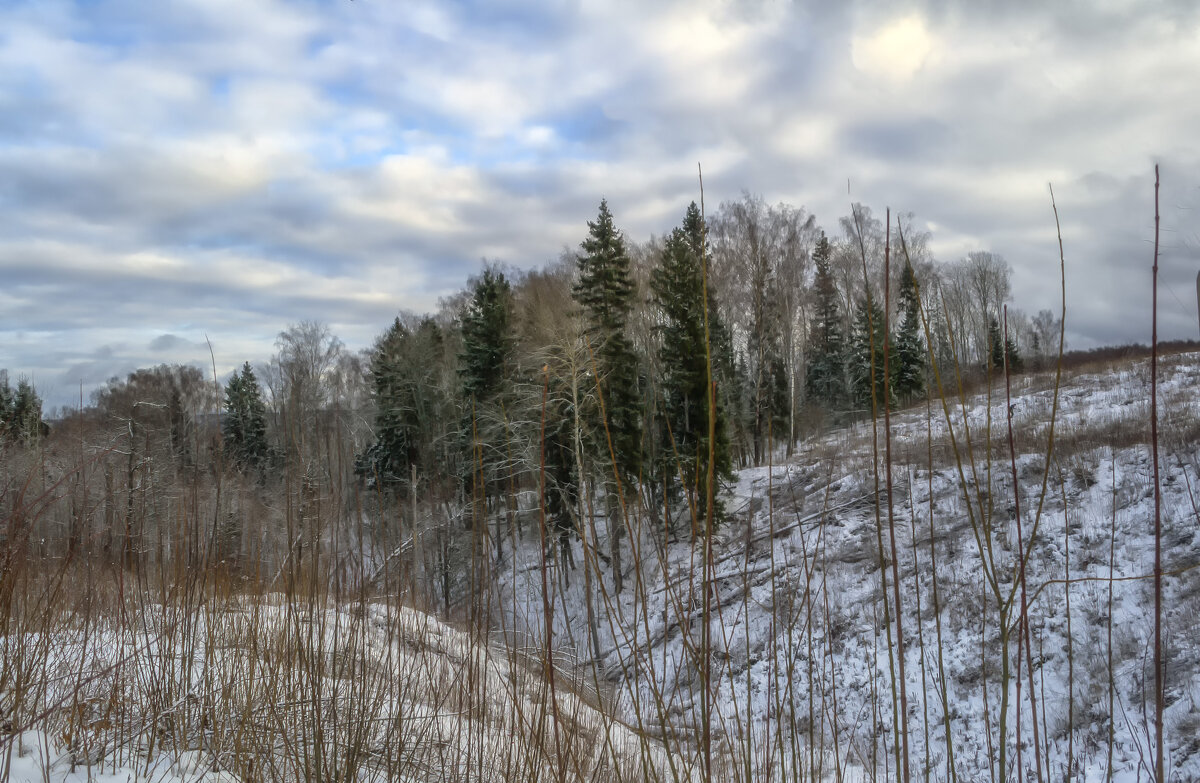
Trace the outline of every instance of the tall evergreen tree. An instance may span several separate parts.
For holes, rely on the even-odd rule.
[[[1002,372],[1004,364],[1004,345],[1001,337],[999,324],[996,318],[993,317],[989,319],[987,340],[988,338],[988,370],[991,372]]]
[[[813,290],[815,301],[814,312],[809,331],[808,363],[805,381],[806,396],[833,411],[837,411],[845,407],[846,398],[845,368],[846,346],[842,331],[842,318],[836,281],[831,267],[832,245],[823,234],[815,247],[812,258],[816,269]]]
[[[12,420],[15,400],[13,391],[9,384],[6,371],[0,371],[0,443],[8,438]]]
[[[471,294],[460,316],[462,342],[458,368],[464,405],[463,440],[471,445],[470,476],[471,496],[480,503],[470,518],[481,523],[486,522],[488,507],[508,489],[508,519],[511,526],[516,517],[516,504],[513,492],[518,469],[512,455],[513,431],[509,411],[514,340],[512,334],[513,304],[510,284],[500,270],[488,266],[471,284]],[[497,562],[502,556],[503,536],[498,525],[495,540]]]
[[[501,391],[508,375],[514,341],[512,334],[512,296],[510,284],[501,271],[488,266],[474,283],[471,297],[461,316],[462,345],[459,370],[464,396],[481,402],[493,400]]]
[[[1019,352],[1014,339],[1010,336],[1006,336],[1004,341],[1005,345],[1005,351],[1011,372],[1021,372],[1024,368],[1024,362],[1023,358]]]
[[[588,222],[589,235],[581,244],[582,253],[577,256],[579,276],[572,295],[584,310],[586,333],[594,358],[595,379],[603,402],[603,419],[598,408],[590,412],[597,467],[604,475],[615,588],[619,592],[622,585],[619,542],[625,526],[620,503],[621,494],[638,478],[641,467],[642,416],[638,372],[639,362],[626,328],[636,291],[624,239],[616,227],[606,201],[601,200],[597,220]]]
[[[413,467],[427,482],[442,476],[456,476],[455,444],[450,434],[456,427],[456,418],[450,400],[452,379],[447,368],[451,363],[442,329],[431,318],[426,318],[412,331],[397,318],[377,341],[371,355],[370,369],[372,398],[375,405],[374,442],[356,458],[356,472],[372,484],[400,492],[410,485]]]
[[[23,377],[18,383],[16,391],[12,398],[11,412],[5,429],[9,438],[14,441],[19,441],[29,445],[40,439],[43,430],[42,413],[42,401],[32,385]]]
[[[860,410],[875,414],[882,412],[885,387],[892,389],[890,404],[894,404],[894,383],[885,385],[884,358],[884,345],[891,340],[885,331],[883,312],[875,297],[868,294],[860,300],[856,311],[849,360],[852,389],[855,403]],[[894,353],[889,346],[888,351]]]
[[[261,389],[250,365],[247,361],[240,372],[235,372],[228,382],[225,391],[225,417],[222,427],[225,447],[239,470],[264,469],[270,461],[270,451],[266,434],[266,409]]]
[[[406,371],[406,344],[412,336],[397,316],[389,329],[378,340],[373,351],[370,368],[373,396],[376,408],[374,429],[375,441],[358,460],[356,470],[371,483],[395,489],[408,479],[411,465],[416,461],[417,422]]]
[[[895,340],[895,356],[889,360],[896,363],[894,374],[894,393],[900,400],[911,400],[924,393],[926,356],[921,335],[922,329],[920,319],[917,283],[911,264],[906,263],[901,277],[899,289],[899,305],[901,320]]]
[[[689,208],[682,228],[674,231],[667,240],[651,280],[653,301],[663,313],[659,362],[663,377],[663,443],[672,444],[664,452],[664,475],[675,481],[681,476],[690,507],[696,510],[696,519],[704,519],[708,484],[709,424],[710,408],[715,418],[715,438],[712,442],[714,476],[718,481],[732,477],[732,468],[719,387],[715,408],[709,385],[710,362],[714,379],[717,373],[715,358],[710,348],[713,325],[720,322],[711,289],[705,292],[703,264],[707,258],[703,221],[694,201]],[[709,335],[706,341],[705,324],[706,311],[709,322]]]

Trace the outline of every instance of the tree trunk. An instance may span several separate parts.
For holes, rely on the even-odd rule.
[[[621,563],[620,540],[624,533],[624,527],[619,500],[617,480],[613,479],[606,490],[605,498],[609,527],[610,558],[613,575],[615,593],[619,595],[623,588],[623,580]]]

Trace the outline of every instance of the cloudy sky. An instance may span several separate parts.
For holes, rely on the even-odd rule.
[[[637,241],[670,229],[697,193],[696,163],[703,163],[709,207],[745,191],[807,208],[833,234],[851,202],[914,213],[941,261],[978,249],[1001,253],[1014,268],[1014,304],[1031,313],[1057,303],[1057,249],[1047,184],[1053,182],[1067,245],[1068,339],[1074,348],[1148,339],[1154,163],[1162,165],[1161,329],[1166,337],[1197,337],[1195,278],[1200,264],[1200,18],[1189,2],[706,2],[425,2],[401,0],[173,0],[169,2],[31,0],[0,3],[0,365],[36,381],[51,406],[69,402],[113,375],[170,360],[208,365],[207,334],[220,372],[270,356],[276,332],[301,319],[323,320],[352,348],[366,347],[400,309],[428,311],[490,258],[524,268],[543,265],[580,241],[602,195],[608,198],[619,226]]]

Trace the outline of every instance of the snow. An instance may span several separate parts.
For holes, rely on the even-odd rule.
[[[1059,778],[1071,762],[1076,780],[1106,780],[1108,733],[1109,544],[1115,541],[1112,586],[1114,780],[1144,780],[1152,749],[1152,647],[1153,489],[1148,444],[1148,370],[1143,362],[1121,371],[1081,374],[1064,382],[1054,420],[1056,448],[1041,494],[1054,393],[1051,376],[1032,376],[1017,383],[1011,400],[1023,539],[1018,534],[1003,385],[927,416],[924,407],[892,415],[893,509],[899,553],[912,774],[946,780],[946,749],[937,659],[939,629],[956,770],[960,779],[987,779],[998,750],[1000,638],[995,591],[1006,601],[1014,623],[1021,605],[1015,566],[1019,547],[1026,547],[1031,656],[1012,638],[1010,688],[1006,763],[1015,763],[1018,713],[1023,767],[1032,775],[1028,659],[1032,657],[1042,768]],[[831,775],[835,727],[842,767],[887,768],[893,743],[888,662],[892,571],[888,565],[888,605],[882,602],[869,421],[805,442],[793,459],[741,471],[725,498],[732,517],[716,535],[713,549],[712,678],[714,741],[731,767],[752,756],[757,774],[786,768],[791,750],[775,752],[772,737],[802,729],[797,748],[806,758],[809,729]],[[677,752],[696,752],[700,721],[700,641],[704,579],[703,546],[687,541],[665,543],[647,520],[633,519],[631,540],[642,554],[640,573],[626,574],[627,590],[614,597],[607,567],[596,564],[604,586],[594,598],[600,647],[599,672],[613,684],[620,711],[670,738]],[[1196,499],[1200,447],[1188,434],[1199,420],[1200,356],[1184,353],[1161,362],[1159,387],[1163,483],[1167,660],[1167,765],[1176,780],[1200,780],[1200,655],[1200,537]],[[527,541],[501,579],[506,622],[535,639],[544,638],[538,547]],[[554,640],[583,662],[590,656],[582,569],[568,573],[553,562]],[[882,419],[878,494],[884,552],[889,551]],[[930,537],[935,541],[940,612],[933,614]],[[1065,575],[1069,545],[1071,629],[1067,634]],[[606,520],[597,519],[598,550],[607,552]],[[981,576],[990,557],[995,585]],[[935,464],[927,463],[931,432]]]
[[[0,734],[0,781],[222,781],[303,778],[320,750],[339,760],[358,752],[357,781],[593,777],[605,769],[618,779],[700,779],[705,692],[699,649],[706,625],[711,638],[709,708],[715,778],[808,777],[853,781],[895,777],[890,655],[903,654],[912,777],[945,781],[950,748],[958,780],[991,780],[1003,746],[1011,774],[1020,749],[1023,779],[1034,779],[1028,662],[1033,661],[1041,762],[1051,779],[1107,781],[1110,729],[1113,781],[1147,780],[1152,750],[1152,651],[1153,483],[1148,446],[1148,371],[1140,365],[1068,378],[1058,397],[1053,458],[1045,458],[1055,394],[1045,375],[1020,379],[1009,402],[1000,387],[927,414],[923,406],[892,415],[892,507],[901,582],[903,653],[895,643],[885,464],[872,456],[873,426],[860,422],[803,443],[790,459],[776,452],[773,465],[742,470],[724,496],[729,517],[714,535],[711,564],[689,536],[667,541],[649,517],[635,518],[625,543],[626,589],[616,596],[607,564],[606,520],[597,517],[591,549],[574,542],[575,571],[544,555],[535,535],[507,550],[491,599],[492,634],[473,633],[387,597],[356,602],[290,601],[279,595],[212,600],[189,608],[133,603],[127,619],[73,621],[0,639],[0,654],[11,663],[38,650],[41,701],[20,706],[10,682],[0,686],[0,725],[18,715],[41,716]],[[1182,354],[1163,361],[1160,384],[1167,694],[1166,733],[1171,780],[1200,780],[1200,527],[1197,523],[1200,355]],[[1006,736],[1000,737],[1000,604],[1014,623],[1022,602],[1015,565],[1026,547],[1030,651],[1012,624]],[[542,564],[549,570],[553,657],[548,662]],[[232,764],[237,742],[254,747],[257,769]],[[1010,463],[1006,424],[1011,410],[1017,453]],[[597,588],[585,593],[585,553]],[[112,700],[120,701],[120,724],[109,719]],[[552,662],[554,691],[543,674]],[[704,615],[706,582],[712,609]]]
[[[288,602],[281,595],[236,599],[181,616],[149,605],[133,627],[64,628],[50,639],[33,634],[5,640],[6,652],[19,642],[27,653],[46,640],[42,702],[33,709],[49,718],[0,741],[0,779],[18,781],[218,781],[321,778],[351,774],[354,780],[508,779],[510,772],[550,776],[567,763],[603,768],[662,770],[666,755],[643,744],[633,731],[595,708],[569,678],[559,678],[552,698],[537,658],[499,646],[409,607],[379,602],[348,603]],[[122,710],[109,708],[119,698]]]

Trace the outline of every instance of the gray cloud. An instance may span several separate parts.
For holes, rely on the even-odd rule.
[[[149,351],[156,352],[169,351],[189,347],[188,341],[173,334],[163,334],[150,341],[147,347]]]
[[[704,163],[708,208],[747,190],[807,208],[831,234],[852,200],[913,213],[942,261],[982,248],[1001,253],[1014,265],[1014,304],[1030,312],[1057,305],[1057,249],[1046,184],[1055,183],[1066,244],[1070,341],[1078,347],[1147,338],[1153,161],[1164,164],[1163,334],[1194,336],[1200,160],[1192,141],[1200,116],[1191,75],[1200,70],[1196,10],[1188,3],[1090,8],[1079,4],[703,3],[497,5],[492,3],[334,4],[191,2],[152,5],[114,0],[97,4],[18,4],[0,11],[0,269],[0,367],[38,375],[68,403],[84,385],[160,360],[206,363],[208,334],[222,371],[269,355],[276,332],[305,317],[328,321],[353,348],[368,344],[398,309],[427,310],[463,284],[483,256],[530,268],[577,246],[601,196],[607,196],[621,227],[635,240],[668,231],[697,193],[696,162]]]

